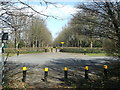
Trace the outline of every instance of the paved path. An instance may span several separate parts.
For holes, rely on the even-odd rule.
[[[72,59],[77,60],[75,59],[84,60],[82,59],[87,60],[93,60],[100,59],[102,63],[103,62],[107,59],[107,61],[110,57],[97,56],[95,57],[87,56],[77,53],[63,53],[59,52],[55,53],[51,53],[47,52],[49,53],[45,53],[33,54],[24,54],[17,56],[9,57],[8,61],[13,61],[21,63],[26,63],[37,64],[41,64],[41,65],[49,62],[54,60],[61,59]]]
[[[12,80],[16,80],[16,82],[12,83],[12,85],[9,85],[18,88],[19,86],[20,88],[21,75],[22,77],[21,67],[24,65],[26,66],[28,71],[27,72],[28,77],[27,75],[26,84],[27,82],[30,86],[37,88],[52,87],[52,88],[59,85],[63,85],[64,87],[63,77],[63,67],[67,66],[69,69],[69,77],[71,77],[71,78],[75,76],[77,78],[84,78],[84,66],[87,65],[88,65],[90,69],[89,74],[90,75],[96,74],[100,73],[101,70],[103,70],[103,64],[109,62],[111,60],[113,60],[113,58],[109,57],[93,57],[87,56],[77,53],[62,53],[60,52],[54,53],[46,52],[48,53],[30,54],[24,54],[17,56],[10,57],[9,56],[8,61],[13,61],[13,63],[9,64],[8,65],[10,69],[9,70],[9,74],[6,74],[11,76],[13,76],[9,78]],[[46,84],[43,80],[43,69],[44,67],[48,67],[49,69],[49,75],[48,82],[50,82]],[[16,86],[17,81],[19,81],[17,87]],[[23,64],[21,64],[22,62]]]

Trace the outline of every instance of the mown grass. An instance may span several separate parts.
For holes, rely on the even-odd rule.
[[[18,54],[28,54],[37,53],[41,53],[45,51],[28,51],[26,52],[21,52]]]
[[[23,52],[21,53],[20,51],[19,55],[22,54],[30,54],[39,53],[43,53],[43,51],[32,51],[28,52]],[[8,54],[8,53],[4,53],[4,56],[8,56],[10,57],[18,55],[16,54],[18,53],[9,53],[9,56]],[[1,55],[0,54],[0,56],[1,56]]]
[[[4,55],[5,56],[7,56],[12,57],[10,56],[15,56],[17,54],[14,53],[10,53],[9,55],[8,56],[6,52]],[[1,55],[0,54],[0,56],[1,56]]]
[[[87,56],[107,56],[106,53],[86,53]]]

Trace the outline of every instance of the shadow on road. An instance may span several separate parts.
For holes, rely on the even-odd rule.
[[[58,59],[54,59],[51,61],[43,65],[27,63],[21,63],[7,62],[7,69],[6,69],[9,74],[8,76],[20,81],[22,77],[22,72],[21,68],[24,66],[28,67],[27,68],[27,78],[26,83],[27,83],[31,86],[35,88],[48,88],[53,87],[51,88],[58,87],[67,87],[65,86],[72,87],[77,87],[82,86],[83,88],[87,86],[90,87],[96,86],[97,87],[102,87],[104,86],[100,83],[103,82],[104,77],[103,76],[103,65],[107,65],[112,61],[117,59],[109,58],[93,58],[87,57],[89,58],[70,58]],[[48,79],[48,83],[46,83],[43,81],[44,73],[43,68],[47,67],[49,68]],[[89,80],[85,80],[84,77],[84,68],[86,65],[89,66]],[[68,80],[66,83],[64,80],[64,73],[63,69],[64,67],[68,67]],[[93,83],[95,84],[97,82],[99,83],[96,85],[91,84],[89,83]],[[90,85],[87,85],[88,84]]]
[[[53,60],[49,63],[41,66],[44,67],[42,68],[47,67],[51,70],[53,70],[59,72],[63,72],[63,68],[66,67],[68,67],[71,72],[71,70],[84,71],[84,68],[86,65],[89,66],[89,71],[91,72],[95,71],[100,72],[98,71],[103,69],[103,65],[106,64],[110,63],[108,62],[114,59],[106,58],[102,59],[104,58],[100,59],[102,58],[87,59],[88,60],[84,59],[78,59],[74,58],[76,59],[72,58],[66,58],[64,59],[59,59]]]
[[[112,66],[109,66],[110,62],[114,61],[112,60],[116,60],[118,59],[108,58],[87,58],[87,60],[85,59],[81,59],[68,58],[64,59],[59,59],[51,61],[50,63],[42,66],[42,68],[47,67],[50,69],[50,72],[55,72],[57,73],[52,73],[51,75],[52,77],[62,81],[64,81],[64,73],[63,69],[64,67],[68,67],[69,68],[68,73],[68,80],[66,82],[62,83],[59,84],[63,86],[68,86],[68,87],[70,86],[80,88],[107,88],[114,87],[114,89],[118,85],[118,81],[114,81],[110,79],[108,80],[105,79],[104,74],[103,75],[104,70],[103,66],[105,65],[109,65],[107,66],[110,67]],[[86,80],[84,74],[85,76],[84,70],[85,72],[84,68],[85,66],[89,66],[89,75],[88,73],[89,78],[90,79]],[[109,68],[108,71],[109,72]],[[107,73],[109,74],[111,73]]]

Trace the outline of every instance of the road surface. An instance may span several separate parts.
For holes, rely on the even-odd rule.
[[[64,75],[63,73],[63,69],[64,67],[68,67],[69,69],[69,78],[71,77],[72,79],[75,75],[76,78],[84,78],[84,68],[87,64],[88,65],[90,70],[89,71],[89,76],[91,76],[90,78],[92,79],[93,74],[94,75],[97,75],[102,72],[104,63],[105,64],[106,64],[110,63],[108,62],[115,59],[114,58],[108,57],[103,56],[105,57],[100,56],[92,57],[84,55],[77,53],[63,53],[59,52],[55,53],[56,52],[50,53],[52,52],[46,52],[48,53],[30,54],[22,54],[18,56],[13,56],[8,58],[8,61],[13,63],[7,63],[8,68],[6,69],[8,70],[7,74],[13,82],[9,86],[12,88],[24,88],[24,83],[21,82],[22,76],[22,67],[25,66],[27,67],[27,76],[26,83],[29,84],[29,88],[33,87],[34,88],[52,88],[57,87],[60,85],[61,87],[61,84],[64,85],[63,79],[62,79]],[[48,82],[50,83],[45,83],[43,80],[44,75],[43,70],[46,67],[50,68],[49,69],[49,73]],[[93,76],[95,77],[97,76]]]
[[[48,63],[52,61],[59,60],[57,59],[61,60],[59,59],[63,60],[61,59],[66,59],[69,60],[67,59],[71,60],[70,59],[74,60],[78,59],[76,60],[94,60],[94,61],[98,59],[100,63],[105,62],[105,61],[110,59],[111,61],[111,57],[105,57],[107,56],[102,57],[104,56],[99,56],[93,57],[84,55],[77,53],[60,53],[62,52],[53,53],[47,52],[49,53],[45,53],[33,54],[24,54],[17,56],[10,57],[9,56],[8,61],[11,61],[21,63],[26,63],[37,64],[41,64],[42,65]],[[96,62],[98,62],[97,60]]]

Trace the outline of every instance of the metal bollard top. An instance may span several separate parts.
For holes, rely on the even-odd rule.
[[[28,69],[25,67],[23,67],[22,70],[25,71]]]
[[[108,69],[108,66],[106,65],[104,65],[104,69]]]
[[[89,67],[87,66],[85,66],[85,70],[89,70]]]
[[[66,67],[64,67],[64,71],[68,71],[68,68]]]
[[[44,68],[44,71],[47,72],[49,71],[49,68]]]

